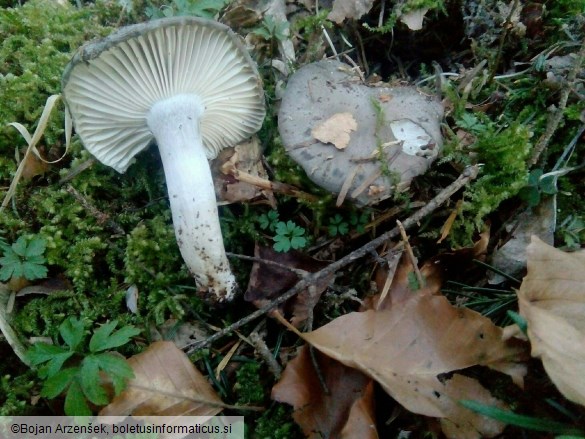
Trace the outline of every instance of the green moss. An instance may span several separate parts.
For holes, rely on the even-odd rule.
[[[0,377],[0,416],[18,416],[33,415],[34,408],[30,405],[31,393],[35,383],[34,377],[35,372],[30,370],[16,377],[7,374]]]
[[[487,115],[480,113],[463,113],[457,123],[459,127],[475,137],[475,141],[467,147],[454,138],[446,144],[444,161],[454,161],[462,165],[481,164],[480,176],[467,186],[464,193],[461,211],[452,228],[450,236],[451,244],[455,246],[464,246],[470,244],[475,233],[482,230],[488,215],[496,210],[502,202],[517,195],[522,187],[526,186],[529,171],[527,162],[532,146],[530,141],[532,134],[528,126],[519,122],[515,122],[502,126],[492,121]]]
[[[282,405],[275,405],[265,412],[262,415],[255,423],[254,431],[245,436],[254,439],[297,439],[304,437],[297,426],[292,420],[291,415],[291,410]]]
[[[48,95],[60,93],[61,75],[73,52],[87,40],[108,34],[111,29],[106,25],[119,12],[119,8],[113,4],[101,3],[81,9],[47,0],[32,0],[19,7],[0,10],[0,103],[0,151],[1,155],[12,155],[18,137],[14,129],[6,128],[6,124],[14,121],[22,123],[32,131],[32,127],[38,120]],[[63,122],[62,113],[55,116],[46,134],[47,144],[60,145]]]
[[[264,388],[265,384],[261,378],[261,370],[262,366],[258,363],[243,363],[238,369],[236,373],[236,383],[234,386],[234,391],[237,396],[237,403],[242,405],[251,404],[259,404],[263,402],[265,397],[265,393]]]

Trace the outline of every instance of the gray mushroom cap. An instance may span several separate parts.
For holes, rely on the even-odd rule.
[[[192,17],[173,17],[124,27],[106,38],[84,45],[74,56],[64,72],[62,83],[64,99],[73,119],[76,131],[87,149],[99,160],[120,172],[125,172],[135,155],[146,148],[154,138],[146,124],[146,115],[155,103],[180,94],[194,94],[200,97],[206,109],[199,124],[208,160],[215,158],[220,150],[246,139],[261,127],[265,113],[262,85],[255,65],[239,37],[225,25],[209,20]]]
[[[396,190],[402,190],[408,186],[413,178],[425,172],[439,153],[442,142],[440,124],[443,114],[443,107],[436,99],[425,95],[413,87],[370,87],[363,84],[349,66],[337,61],[322,61],[304,66],[290,77],[281,105],[278,117],[280,135],[288,154],[303,167],[309,178],[318,185],[334,193],[347,192],[346,198],[362,205],[373,204],[391,196]],[[343,148],[315,139],[315,128],[321,126],[334,116],[343,114],[355,120],[355,130],[346,129],[349,135],[349,143]],[[343,125],[336,128],[343,131]]]

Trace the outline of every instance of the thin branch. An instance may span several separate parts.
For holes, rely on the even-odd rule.
[[[306,276],[309,272],[304,270],[289,266],[275,261],[267,260],[262,258],[251,256],[239,254],[229,252],[225,252],[227,256],[259,263],[262,264],[274,266],[294,273],[300,277]]]
[[[409,258],[417,279],[418,285],[419,288],[423,288],[425,284],[424,280],[418,266],[418,262],[415,256],[411,246],[409,242],[408,237],[404,228],[403,224],[398,220],[396,222],[400,232],[407,254]]]
[[[105,224],[118,235],[125,235],[125,232],[121,226],[116,222],[112,220],[108,214],[102,212],[98,209],[91,203],[71,185],[67,183],[65,190],[92,216],[99,222],[97,223]]]
[[[329,276],[364,256],[387,240],[399,236],[399,229],[396,227],[387,232],[317,272],[309,274],[300,280],[296,285],[268,304],[204,340],[198,341],[186,346],[188,354],[203,348],[269,312],[319,280]],[[434,198],[410,217],[403,221],[403,226],[408,229],[433,212],[459,190],[472,180],[476,178],[479,172],[479,165],[467,167],[460,176],[451,184],[445,188]]]
[[[582,66],[585,61],[585,38],[582,42],[581,47],[572,67],[567,77],[567,84],[563,87],[559,101],[558,107],[548,122],[545,132],[540,138],[534,149],[528,165],[531,167],[537,164],[543,152],[547,147],[562,120],[564,111],[567,105],[569,95],[574,86],[578,74],[581,70]]]
[[[270,351],[263,338],[257,331],[253,331],[248,337],[253,346],[255,350],[262,358],[265,362],[268,368],[277,380],[279,380],[282,374],[282,368],[276,360]]]
[[[507,18],[503,26],[503,31],[500,37],[499,45],[495,61],[491,67],[489,76],[488,83],[491,83],[494,78],[496,72],[501,61],[502,54],[504,47],[505,41],[508,35],[509,31],[512,26],[512,19],[514,14],[517,9],[519,4],[519,0],[514,0],[514,3],[513,3]]]

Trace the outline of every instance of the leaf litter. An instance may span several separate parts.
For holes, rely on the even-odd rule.
[[[517,340],[503,340],[503,330],[475,311],[454,306],[438,292],[441,283],[433,282],[425,290],[413,291],[407,287],[407,262],[403,260],[396,273],[398,277],[392,285],[388,300],[392,303],[389,307],[350,313],[337,318],[317,330],[299,335],[322,353],[350,368],[358,370],[375,381],[399,403],[411,412],[438,418],[446,436],[468,438],[493,437],[502,432],[505,425],[472,412],[458,404],[458,400],[469,399],[503,408],[505,404],[491,395],[490,391],[475,379],[463,375],[458,371],[475,366],[485,366],[509,375],[516,384],[522,385],[526,368],[521,362],[526,358],[526,347]],[[288,385],[278,383],[272,396],[281,401],[286,401],[299,408],[298,399],[282,397],[282,387]],[[440,268],[427,264],[423,272],[430,277]],[[295,419],[300,418],[306,424],[306,416],[295,411]],[[312,400],[311,413],[319,409]],[[298,369],[292,361],[286,368]],[[291,374],[285,370],[283,381]]]

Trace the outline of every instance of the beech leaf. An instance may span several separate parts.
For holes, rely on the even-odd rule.
[[[527,320],[528,334],[532,349],[532,356],[541,358],[546,372],[564,396],[574,402],[585,405],[585,324],[585,252],[565,253],[545,243],[534,235],[530,244],[527,248],[527,257],[528,271],[518,292],[520,314]]]
[[[134,372],[135,378],[129,381],[126,389],[99,413],[103,416],[122,416],[126,415],[141,416],[213,416],[221,411],[222,401],[205,378],[195,367],[184,352],[176,347],[173,342],[159,341],[149,346],[147,350],[128,359],[128,361]]]
[[[423,295],[414,293],[410,299],[396,303],[388,310],[358,312],[345,315],[310,333],[302,334],[303,338],[322,352],[350,367],[358,369],[375,380],[395,399],[406,408],[413,412],[442,419],[444,431],[449,437],[479,437],[478,432],[488,438],[503,430],[503,425],[487,418],[474,415],[456,402],[461,399],[475,399],[494,405],[504,406],[496,400],[476,380],[451,373],[458,370],[477,365],[487,366],[511,375],[517,382],[521,382],[524,368],[516,363],[523,357],[523,348],[502,340],[502,330],[480,314],[471,310],[453,306],[442,296]],[[458,433],[450,435],[455,427]]]
[[[371,379],[359,371],[348,367],[316,351],[315,356],[322,376],[330,393],[326,394],[315,370],[308,347],[306,344],[301,350],[298,356],[288,363],[280,381],[272,388],[272,399],[287,403],[294,407],[293,417],[308,438],[346,438],[377,439],[373,405],[373,388]]]

